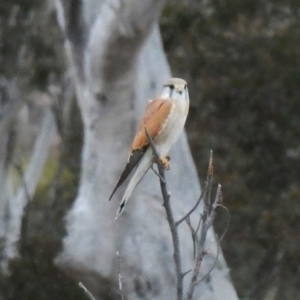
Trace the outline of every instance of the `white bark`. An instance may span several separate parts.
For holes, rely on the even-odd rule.
[[[123,189],[119,191],[112,201],[108,203],[108,198],[125,163],[137,123],[143,112],[148,100],[159,92],[163,82],[171,75],[162,46],[157,21],[164,1],[153,0],[135,1],[131,0],[115,1],[89,1],[83,1],[77,24],[81,24],[84,35],[85,44],[79,45],[66,40],[65,46],[70,68],[73,72],[77,95],[84,123],[84,142],[82,158],[82,171],[79,191],[73,207],[67,215],[67,235],[64,240],[63,251],[56,260],[59,266],[84,283],[97,299],[106,299],[108,294],[116,298],[118,271],[115,252],[120,251],[124,289],[127,299],[174,299],[176,290],[175,285],[175,275],[170,231],[167,224],[157,177],[151,171],[147,174],[129,202],[123,215],[116,222],[114,218]],[[200,187],[195,168],[184,133],[171,152],[171,169],[167,175],[168,185],[172,193],[171,199],[176,219],[184,215],[193,205],[200,194]],[[203,281],[197,289],[195,299],[238,299],[229,278],[227,266],[221,254],[215,267],[208,280]],[[186,225],[182,224],[179,231],[182,250],[182,259],[184,271],[191,269],[193,262],[193,249],[189,230]],[[214,262],[217,252],[216,245],[213,241],[209,253],[204,260],[201,272],[202,276],[207,273]],[[63,12],[61,3],[57,0],[59,22],[63,30],[71,36],[77,33],[68,31],[68,20],[63,20],[63,16],[68,16],[68,12]],[[208,245],[215,239],[211,230]]]
[[[42,123],[40,131],[35,143],[29,165],[24,172],[25,174],[22,180],[21,186],[14,197],[7,200],[8,207],[6,208],[7,216],[5,233],[4,250],[2,264],[2,268],[6,270],[9,260],[17,256],[17,244],[19,240],[21,231],[21,226],[24,209],[28,202],[33,196],[46,162],[48,156],[55,132],[55,122],[51,111],[48,106],[45,110],[45,114]]]
[[[9,199],[11,199],[12,193],[10,178],[7,176],[9,171],[8,163],[12,155],[11,155],[10,151],[13,151],[9,145],[11,143],[10,138],[12,123],[16,120],[16,116],[19,112],[25,102],[21,95],[19,90],[15,81],[10,82],[2,78],[0,84],[5,88],[8,95],[7,104],[0,108],[0,251],[3,251],[6,234],[7,221],[8,215],[8,207]]]

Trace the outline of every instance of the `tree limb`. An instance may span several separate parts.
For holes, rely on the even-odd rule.
[[[196,210],[200,203],[203,197],[204,193],[204,191],[203,191],[197,201],[193,208],[183,217],[175,223],[177,227],[179,225],[185,220]]]
[[[154,144],[153,141],[146,128],[145,127],[145,131],[151,148],[153,152],[153,156],[157,164],[158,168],[161,190],[163,198],[164,205],[166,212],[167,218],[170,228],[171,232],[174,251],[173,258],[174,256],[175,267],[177,278],[177,300],[183,300],[183,277],[181,259],[179,237],[177,228],[170,203],[170,194],[167,190],[167,186],[165,176],[165,172],[164,167],[161,161]]]
[[[213,176],[213,166],[212,151],[210,157],[208,170],[207,181],[204,192],[204,203],[200,234],[200,237],[198,241],[197,249],[197,253],[190,283],[187,295],[187,300],[192,300],[195,288],[198,283],[197,281],[201,266],[203,258],[207,252],[205,248],[205,243],[208,231],[212,224],[216,214],[216,210],[220,203],[222,199],[221,192],[221,186],[219,183],[217,190],[216,196],[214,202],[211,202],[211,191]]]

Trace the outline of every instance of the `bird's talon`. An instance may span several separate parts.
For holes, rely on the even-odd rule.
[[[160,160],[164,167],[164,169],[168,170],[170,169],[170,165],[169,162],[170,158],[169,156],[165,156],[167,157],[160,158]]]

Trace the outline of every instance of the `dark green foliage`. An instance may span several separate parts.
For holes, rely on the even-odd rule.
[[[43,9],[44,1],[34,0],[27,0],[21,1],[15,0],[13,1],[1,1],[0,6],[0,66],[1,64],[0,74],[8,79],[17,78],[24,84],[32,84],[42,89],[46,87],[50,80],[58,80],[64,65],[62,56],[58,56],[57,53],[62,47],[60,33],[55,23],[55,18],[54,11],[51,15]]]
[[[204,180],[210,148],[214,151],[215,171],[219,181],[223,186],[224,200],[231,213],[230,229],[222,244],[225,255],[232,270],[232,277],[242,299],[261,299],[273,284],[279,288],[277,299],[300,299],[300,271],[297,267],[299,259],[299,226],[300,208],[299,204],[300,152],[299,140],[300,134],[299,68],[300,54],[300,20],[298,16],[300,9],[300,1],[181,1],[166,7],[161,24],[165,47],[175,76],[183,77],[188,80],[192,103],[187,129],[191,147],[201,178]],[[222,227],[222,217],[218,218],[217,230]]]

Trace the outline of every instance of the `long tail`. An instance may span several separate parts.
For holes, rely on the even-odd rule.
[[[141,180],[145,174],[146,174],[152,163],[152,158],[153,158],[151,149],[148,149],[141,160],[129,182],[124,194],[121,202],[115,219],[117,219],[121,214],[124,210],[126,204],[135,188]]]

